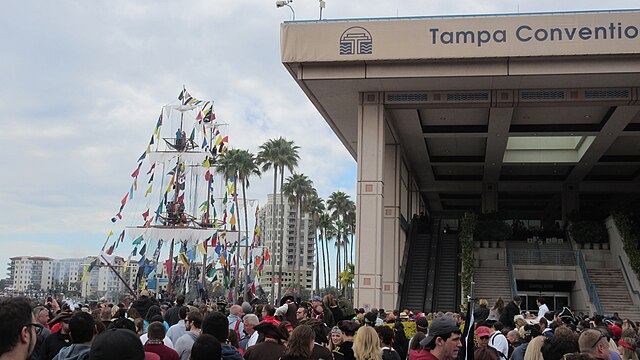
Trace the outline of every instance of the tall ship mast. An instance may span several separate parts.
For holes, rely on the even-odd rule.
[[[214,293],[222,294],[232,301],[237,301],[239,294],[250,292],[254,294],[256,276],[264,265],[265,254],[268,260],[268,251],[260,246],[260,229],[255,224],[253,236],[240,233],[238,223],[239,215],[236,179],[223,178],[216,170],[219,161],[228,149],[228,125],[217,121],[212,102],[192,97],[184,87],[175,101],[163,106],[147,146],[137,161],[137,165],[131,175],[132,181],[131,187],[120,202],[120,210],[110,219],[116,231],[110,231],[95,264],[99,261],[111,268],[134,296],[142,289],[154,290],[169,298],[183,293],[190,299],[207,299]],[[126,237],[131,241],[130,252],[120,270],[112,266],[112,259]],[[127,271],[138,268],[134,281],[127,281]],[[93,263],[85,267],[85,274],[93,268]],[[257,201],[250,201],[251,206],[255,206],[257,215]],[[166,285],[166,290],[160,284],[160,280]],[[111,235],[120,232],[117,238]]]

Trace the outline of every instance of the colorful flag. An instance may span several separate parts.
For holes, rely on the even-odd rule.
[[[132,243],[134,245],[138,245],[142,242],[143,238],[143,236],[141,235],[139,236],[135,239],[134,240]]]

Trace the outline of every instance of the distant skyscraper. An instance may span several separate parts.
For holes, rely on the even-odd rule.
[[[273,194],[269,194],[266,205],[260,211],[258,219],[262,233],[262,241],[269,248],[270,259],[266,261],[260,282],[264,291],[270,292],[272,283],[271,264],[275,261],[276,271],[276,277],[282,281],[283,289],[294,283],[297,271],[295,248],[296,241],[301,241],[298,253],[298,259],[300,263],[300,280],[303,287],[309,290],[313,287],[314,253],[314,235],[311,220],[309,214],[304,214],[299,225],[299,236],[295,236],[296,214],[295,204],[290,204],[284,195],[284,210],[285,217],[284,259],[282,273],[278,274],[280,259],[279,241],[281,212],[276,213],[276,221],[274,225],[272,216],[274,208]],[[276,194],[278,208],[282,209],[280,202],[280,195]]]

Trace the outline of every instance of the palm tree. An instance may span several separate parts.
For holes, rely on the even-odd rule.
[[[217,171],[222,174],[227,179],[233,178],[239,180],[242,186],[242,190],[244,213],[244,220],[246,241],[245,252],[245,274],[244,279],[247,280],[249,262],[248,251],[248,233],[249,235],[248,224],[246,189],[250,186],[249,179],[252,175],[261,176],[261,173],[258,167],[255,155],[247,150],[231,149],[222,155],[218,164]],[[238,260],[239,250],[236,254],[236,300],[238,296],[239,283],[238,272],[239,263]],[[234,187],[234,196],[237,210],[237,201],[236,190]],[[247,287],[245,283],[245,289],[244,294],[245,300],[248,300],[246,292]],[[242,237],[239,237],[239,245],[241,242]],[[240,223],[238,227],[240,230]]]
[[[340,261],[340,247],[345,241],[346,226],[345,217],[350,208],[351,201],[349,195],[341,191],[336,191],[331,194],[327,203],[328,207],[331,211],[331,216],[336,223],[337,233],[336,245],[338,250],[338,264]],[[336,277],[337,284],[339,284],[339,275],[340,271],[338,265]],[[346,255],[345,257],[345,267],[346,265]],[[346,246],[345,248],[345,256],[346,254]]]
[[[278,138],[269,140],[261,146],[258,155],[258,163],[261,164],[262,171],[267,171],[272,168],[274,169],[273,201],[272,220],[273,227],[271,243],[273,248],[274,241],[273,234],[276,230],[276,214],[277,204],[276,197],[278,172],[280,172],[280,189],[282,189],[284,181],[284,172],[285,166],[291,173],[297,165],[299,158],[298,151],[299,147],[292,142],[280,137]],[[284,257],[284,206],[282,190],[280,191],[280,206],[282,207],[280,229],[279,273],[282,274],[282,264]],[[275,289],[275,261],[272,261],[271,277],[272,283],[271,293],[272,295],[272,303],[275,304],[277,299],[280,295],[282,282],[280,281],[278,287],[278,296],[276,296]]]
[[[347,213],[345,218],[347,227],[348,228],[348,232],[351,236],[350,242],[351,246],[349,253],[350,259],[350,264],[354,264],[353,258],[354,254],[354,238],[356,227],[356,214],[355,203],[352,201],[350,201],[349,209]]]
[[[302,218],[302,209],[307,207],[302,205],[308,196],[312,195],[316,190],[312,187],[313,183],[306,175],[294,173],[287,178],[287,180],[282,189],[284,194],[288,196],[289,201],[293,201],[296,209],[296,218],[294,230],[295,252],[296,276],[295,284],[302,289],[300,278],[301,265],[300,256],[300,246],[302,246],[302,241],[300,238],[300,221]]]
[[[307,205],[306,210],[311,216],[312,223],[314,234],[314,247],[316,264],[315,265],[315,284],[316,292],[319,292],[320,288],[319,273],[319,250],[318,237],[318,228],[321,214],[325,208],[324,203],[322,198],[318,197],[317,192],[313,195],[308,197],[306,204]]]
[[[329,241],[335,234],[335,228],[332,221],[331,216],[326,212],[321,212],[319,219],[321,247],[324,242],[323,251],[322,249],[323,257],[323,264],[324,286],[326,288],[331,286],[331,273],[330,262],[328,246]]]

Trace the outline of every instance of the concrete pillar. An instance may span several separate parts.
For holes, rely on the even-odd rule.
[[[384,151],[385,141],[384,132],[385,128],[384,111],[384,106],[382,102],[382,93],[361,93],[358,114],[357,176],[356,219],[356,246],[355,293],[354,306],[369,309],[375,307],[380,309],[382,302],[383,209],[384,175]]]
[[[380,307],[386,309],[395,309],[398,296],[399,273],[402,262],[401,242],[404,241],[402,235],[404,232],[401,228],[400,220],[401,214],[401,164],[400,146],[396,144],[386,144],[384,158],[384,211],[382,252],[383,256],[382,261],[382,303]]]
[[[562,215],[563,225],[567,225],[569,215],[574,211],[579,211],[579,193],[577,184],[568,184],[563,184],[562,201]]]
[[[498,211],[498,194],[497,183],[483,183],[482,202],[482,212],[485,213],[495,212]]]

